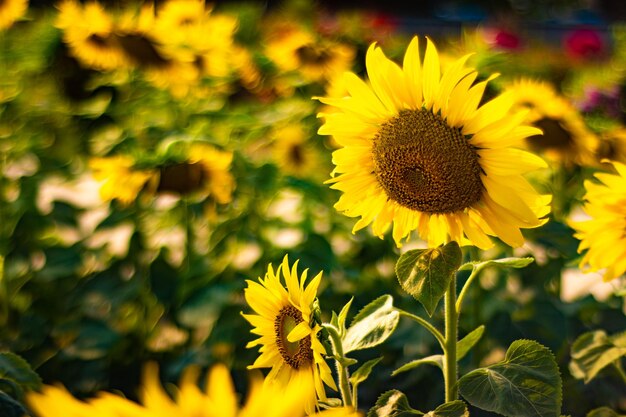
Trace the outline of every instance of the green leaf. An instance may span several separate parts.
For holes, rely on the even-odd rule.
[[[461,264],[462,258],[461,250],[456,242],[451,242],[446,245],[431,249],[421,250],[411,250],[401,255],[396,264],[396,274],[403,289],[422,304],[431,317],[434,312],[435,308],[447,290],[453,276]]]
[[[469,417],[469,413],[467,409],[466,405],[463,401],[459,400],[455,400],[444,404],[439,406],[433,411],[428,412],[424,417]]]
[[[397,390],[391,390],[382,394],[378,399],[373,407],[368,412],[367,417],[406,417],[424,414],[411,408],[405,395],[405,394]]]
[[[465,336],[464,338],[457,342],[457,361],[461,360],[481,338],[485,330],[485,326],[481,325]]]
[[[353,386],[357,387],[356,386],[367,379],[371,372],[374,366],[379,363],[382,357],[378,357],[380,358],[373,359],[366,362],[362,365],[351,375],[350,380]]]
[[[525,267],[534,261],[534,258],[530,257],[519,258],[517,257],[508,257],[499,259],[482,261],[475,261],[466,263],[460,266],[458,270],[460,271],[465,270],[482,269],[488,266],[496,266],[516,268],[521,268]]]
[[[338,316],[338,324],[337,328],[338,328],[341,336],[345,335],[346,331],[346,323],[347,315],[351,306],[351,305],[354,298],[353,296],[344,307],[343,307]]]
[[[598,330],[580,335],[574,342],[571,349],[571,361],[569,365],[570,372],[575,378],[582,379],[587,383],[595,377],[602,369],[626,355],[626,331],[609,337],[603,330]]]
[[[552,417],[559,416],[562,398],[562,384],[558,368],[553,355],[548,349],[535,341],[525,340],[518,340],[513,342],[507,351],[503,361],[485,368],[479,368],[463,376],[459,381],[459,389],[461,394],[470,404],[483,409],[507,416],[543,417],[548,416]]]
[[[0,355],[0,378],[14,381],[24,389],[35,390],[39,389],[41,385],[41,380],[38,374],[34,372],[28,363],[24,359],[17,355],[10,352],[2,352]]]
[[[607,407],[600,407],[589,412],[586,416],[587,417],[624,417],[624,415],[619,414],[613,410]]]
[[[27,411],[24,408],[20,403],[3,392],[0,391],[0,416],[5,417],[23,417],[28,415]]]
[[[383,342],[392,334],[396,327],[399,320],[399,312],[392,306],[393,298],[389,295],[383,295],[366,306],[355,316],[342,341],[343,345],[344,353],[369,348],[378,345]]]
[[[421,365],[426,364],[436,366],[443,370],[443,355],[439,354],[437,355],[433,355],[423,358],[411,361],[405,364],[393,371],[391,375],[394,376],[398,374],[415,368]]]

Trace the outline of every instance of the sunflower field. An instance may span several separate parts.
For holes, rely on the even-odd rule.
[[[0,0],[0,417],[406,417],[411,416],[626,417],[626,7],[612,1],[518,1],[374,2],[147,0]]]

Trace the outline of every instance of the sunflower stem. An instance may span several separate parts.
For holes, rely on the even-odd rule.
[[[472,283],[474,279],[478,276],[479,272],[484,268],[481,267],[475,267],[472,271],[464,284],[462,289],[456,301],[456,311],[458,316],[461,311],[462,306],[462,302]]]
[[[344,355],[341,337],[337,328],[329,323],[323,323],[322,326],[328,331],[333,349],[333,355],[335,359],[337,373],[339,380],[339,388],[343,403],[344,406],[349,407],[354,407],[356,402],[353,399],[350,386],[348,368],[345,364],[347,359]]]
[[[458,399],[457,384],[458,375],[457,362],[458,317],[458,312],[456,308],[456,274],[453,274],[450,284],[445,296],[445,336],[444,361],[445,402],[450,402]]]

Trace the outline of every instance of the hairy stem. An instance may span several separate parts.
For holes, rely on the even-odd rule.
[[[354,403],[349,382],[349,375],[347,366],[345,365],[346,361],[341,340],[338,329],[328,323],[324,323],[322,326],[327,330],[330,337],[333,348],[337,372],[339,379],[339,388],[343,403],[344,406],[349,407],[355,407],[356,400]]]
[[[458,313],[456,307],[456,276],[454,273],[445,296],[445,336],[444,361],[445,402],[450,402],[458,399],[457,382],[458,377],[457,360],[458,319]]]

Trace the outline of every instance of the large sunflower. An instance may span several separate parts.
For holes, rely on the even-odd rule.
[[[571,102],[557,92],[553,86],[546,81],[536,81],[531,79],[523,78],[512,83],[505,88],[512,96],[515,103],[514,108],[529,109],[525,122],[537,127],[543,131],[543,135],[534,135],[527,138],[526,145],[532,150],[540,154],[549,160],[567,165],[592,165],[596,163],[595,155],[598,145],[598,138],[586,125],[584,120],[578,111]]]
[[[316,335],[322,328],[312,319],[312,307],[321,278],[321,273],[317,275],[304,287],[308,272],[305,270],[300,278],[297,271],[298,261],[290,268],[286,255],[281,265],[275,270],[269,265],[265,277],[256,282],[248,280],[248,286],[245,290],[246,301],[257,314],[242,314],[254,327],[251,332],[261,337],[248,343],[247,347],[261,346],[259,350],[261,354],[250,368],[272,368],[266,379],[266,383],[276,383],[283,388],[292,385],[302,385],[315,387],[302,397],[309,413],[315,408],[316,397],[322,400],[326,399],[323,382],[335,390],[336,387],[329,368],[323,357],[327,353]],[[284,277],[285,287],[280,276]]]
[[[0,2],[0,30],[7,28],[13,25],[14,22],[20,18],[25,15],[28,9],[28,0],[4,0]]]
[[[264,385],[259,377],[253,379],[245,403],[241,405],[228,369],[223,364],[214,365],[208,373],[204,392],[197,386],[198,369],[194,367],[187,368],[184,372],[174,398],[170,397],[163,388],[159,380],[158,369],[153,363],[145,368],[142,387],[139,394],[141,404],[129,400],[121,396],[106,392],[99,393],[97,397],[82,401],[75,398],[64,388],[57,386],[44,386],[41,392],[33,392],[28,395],[28,404],[38,417],[56,417],[60,416],[77,417],[163,417],[167,416],[190,417],[305,417],[305,410],[300,396],[307,387],[302,385],[292,385],[283,390],[274,385]],[[314,414],[319,417],[359,417],[358,413],[346,408],[340,408]]]
[[[333,153],[334,177],[327,182],[343,193],[334,207],[351,217],[362,217],[354,226],[353,232],[371,224],[376,235],[381,237],[393,223],[393,237],[398,245],[415,230],[431,247],[451,240],[484,248],[493,246],[489,235],[498,237],[510,246],[521,246],[525,241],[520,229],[541,226],[549,210],[550,196],[540,196],[522,176],[525,172],[545,167],[545,162],[535,155],[512,147],[520,144],[525,137],[540,133],[539,129],[523,125],[524,113],[509,113],[512,103],[511,95],[500,96],[479,107],[488,80],[474,84],[478,72],[464,65],[469,56],[462,57],[441,73],[438,53],[433,43],[428,39],[423,63],[419,55],[418,37],[414,37],[407,48],[402,68],[389,60],[375,43],[367,50],[366,61],[369,84],[352,73],[346,73],[345,78],[348,96],[340,98],[319,98],[323,103],[336,107],[339,111],[319,114],[326,119],[318,133],[333,136],[341,147]]]
[[[604,280],[609,281],[626,273],[626,165],[618,162],[613,162],[617,175],[601,172],[594,175],[601,183],[594,182],[589,180],[585,181],[586,193],[584,197],[585,202],[582,209],[590,218],[583,221],[569,221],[570,226],[575,229],[575,237],[581,240],[578,250],[580,252],[586,251],[580,263],[581,269],[591,272],[604,269]]]

